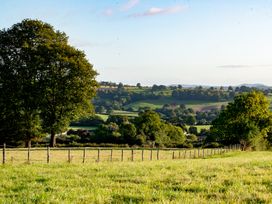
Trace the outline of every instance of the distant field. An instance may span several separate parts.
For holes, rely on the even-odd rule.
[[[272,199],[272,152],[240,152],[235,153],[228,153],[221,157],[217,157],[206,159],[192,159],[164,161],[127,162],[107,163],[75,164],[52,164],[10,165],[0,166],[0,178],[1,182],[0,195],[0,203],[271,203]]]
[[[194,127],[197,127],[197,130],[200,134],[200,132],[202,129],[209,130],[211,126],[212,125],[194,125]],[[188,125],[186,125],[186,126],[188,130],[190,126]]]
[[[136,112],[123,111],[119,110],[114,110],[112,113],[112,115],[117,115],[126,116],[130,117],[129,116],[133,117],[137,117],[138,115],[138,113]]]
[[[107,120],[109,116],[106,114],[95,114],[100,117],[105,121]]]
[[[216,102],[198,101],[186,101],[173,99],[169,98],[170,99],[164,98],[163,99],[153,100],[145,100],[129,104],[130,105],[124,106],[127,108],[132,108],[136,109],[146,107],[148,107],[152,109],[160,108],[165,104],[185,104],[186,106],[186,107],[194,109],[196,111],[205,110],[209,110],[215,108],[219,108],[223,105],[227,105],[229,103],[227,102]]]
[[[98,128],[94,126],[71,126],[68,128],[75,130],[81,129],[88,130],[94,130]]]

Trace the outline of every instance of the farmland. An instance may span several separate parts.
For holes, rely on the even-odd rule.
[[[1,178],[0,199],[0,203],[111,203],[225,203],[270,203],[272,199],[271,189],[272,159],[272,152],[235,152],[233,153],[228,153],[223,156],[216,156],[205,159],[158,161],[130,162],[118,162],[111,165],[107,163],[75,164],[56,164],[6,165],[0,167],[0,180]]]
[[[138,110],[136,109],[147,107],[151,109],[161,108],[166,104],[178,104],[176,105],[184,104],[187,106],[185,107],[191,108],[196,111],[208,110],[213,109],[221,109],[219,108],[223,105],[227,105],[229,103],[227,102],[213,102],[201,101],[181,100],[174,99],[168,98],[162,98],[164,99],[150,100],[144,100],[132,103],[124,107],[127,108],[132,108]]]

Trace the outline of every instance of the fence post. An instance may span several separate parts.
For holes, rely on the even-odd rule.
[[[173,149],[172,158],[173,159],[175,159],[175,151]]]
[[[184,159],[186,159],[186,149],[184,152]]]
[[[111,149],[110,158],[111,163],[113,159],[113,149]]]
[[[200,156],[200,148],[198,148],[198,159]]]
[[[3,159],[2,163],[5,164],[6,162],[6,145],[4,142],[3,147]]]
[[[191,160],[191,150],[190,148],[189,157]]]
[[[47,163],[50,163],[50,147],[48,145],[47,150]]]
[[[100,149],[98,149],[97,156],[97,162],[100,162]]]
[[[124,156],[123,158],[124,154],[124,150],[122,148],[121,153],[121,161],[123,161],[123,160]]]
[[[202,156],[204,159],[205,155],[205,149],[203,148],[202,150],[203,154]]]
[[[86,155],[86,148],[84,148],[83,151],[83,158],[82,163],[85,163]]]
[[[134,160],[134,150],[132,148],[131,152],[131,156],[133,157],[131,157],[133,162]]]
[[[150,159],[152,162],[153,156],[153,152],[151,148],[150,153]]]
[[[196,149],[194,149],[194,158],[196,158]]]
[[[159,149],[157,149],[157,160],[159,160]]]
[[[68,163],[71,163],[71,151],[72,150],[68,149]]]
[[[181,156],[181,153],[179,149],[179,156],[178,156],[180,160]]]
[[[142,161],[144,161],[144,149],[142,149]]]
[[[30,163],[30,147],[28,147],[27,162]]]

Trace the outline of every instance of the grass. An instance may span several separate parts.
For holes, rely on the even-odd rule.
[[[0,167],[0,203],[271,203],[272,197],[272,152],[242,152],[238,153],[228,153],[223,157],[217,157],[206,159],[159,161],[133,162],[119,162],[109,165],[109,163],[75,164],[58,164],[6,165]]]
[[[227,102],[216,102],[198,101],[180,100],[169,98],[160,98],[162,99],[152,100],[144,100],[132,103],[124,107],[127,108],[132,108],[136,110],[139,108],[147,107],[153,109],[162,108],[164,104],[185,104],[187,108],[191,108],[195,110],[195,111],[208,110],[215,108],[220,109],[222,105],[226,105],[229,103]]]
[[[212,125],[195,125],[193,126],[198,128],[197,129],[198,133],[200,133],[202,129],[209,130],[211,126]],[[190,125],[186,125],[186,128],[189,129]]]
[[[137,117],[138,115],[138,113],[136,112],[125,111],[119,110],[115,110],[110,114],[113,115],[127,116],[130,117]]]
[[[95,126],[70,126],[69,129],[78,130],[78,129],[91,130],[95,130],[98,128]]]
[[[107,121],[107,120],[109,116],[110,115],[104,114],[95,114],[100,117],[105,121]]]

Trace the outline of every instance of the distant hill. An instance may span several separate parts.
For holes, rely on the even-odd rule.
[[[257,84],[242,84],[239,86],[244,86],[252,88],[263,89],[263,90],[268,89],[272,88],[271,87],[263,84],[255,83]]]

